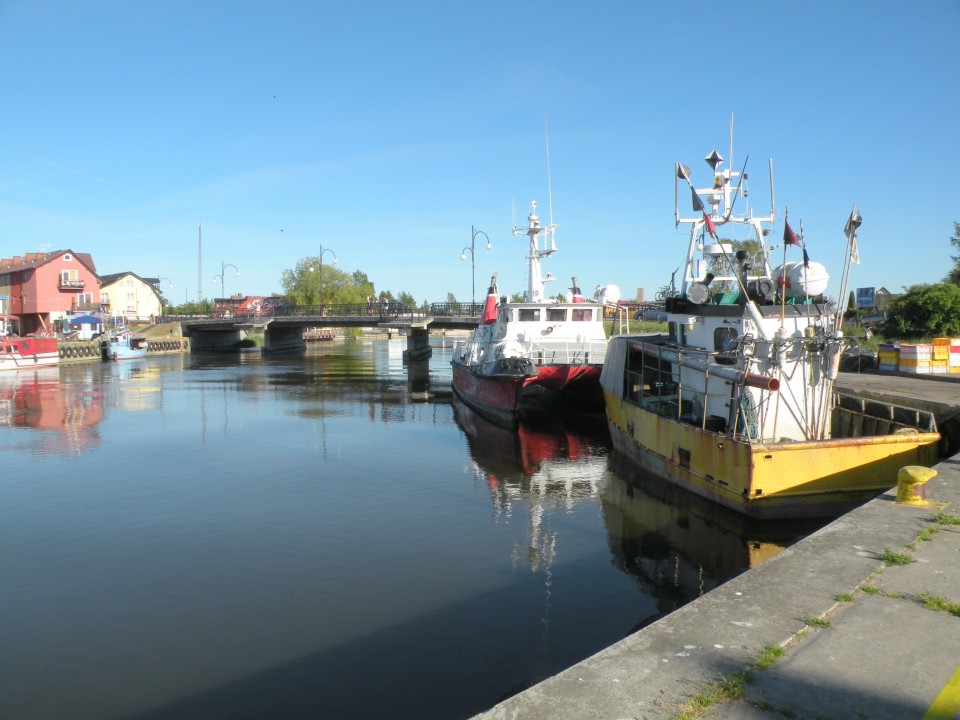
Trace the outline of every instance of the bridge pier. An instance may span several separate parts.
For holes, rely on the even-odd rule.
[[[240,341],[246,337],[246,332],[241,327],[200,329],[194,327],[184,332],[189,338],[191,350],[211,350],[218,351],[235,347]]]
[[[409,329],[407,335],[407,348],[404,352],[403,357],[403,362],[415,362],[429,359],[432,354],[432,349],[429,343],[430,334],[426,324],[421,325],[412,325]]]
[[[278,325],[272,322],[266,325],[264,336],[264,344],[263,351],[268,353],[295,352],[305,351],[306,343],[303,337],[305,327],[298,325]]]

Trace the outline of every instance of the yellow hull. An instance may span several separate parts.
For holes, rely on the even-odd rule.
[[[608,423],[615,448],[640,467],[727,507],[757,518],[810,517],[829,515],[871,498],[896,485],[898,469],[906,465],[933,465],[936,461],[939,433],[915,431],[903,434],[811,441],[752,444],[650,412],[605,390]]]

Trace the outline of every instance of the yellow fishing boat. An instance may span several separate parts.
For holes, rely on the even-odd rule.
[[[770,163],[770,214],[756,218],[751,211],[734,215],[735,201],[748,197],[746,163],[740,173],[723,168],[723,158],[714,150],[706,159],[714,174],[707,188],[694,188],[688,167],[676,164],[675,223],[691,226],[680,287],[671,284],[664,304],[669,332],[658,335],[615,336],[610,340],[601,379],[614,449],[640,467],[728,507],[757,518],[812,517],[837,513],[895,486],[899,469],[906,465],[931,465],[936,461],[939,436],[932,413],[841,395],[834,387],[842,353],[856,342],[844,335],[836,303],[825,295],[829,279],[825,267],[809,260],[802,231],[795,234],[785,218],[782,245],[767,245],[775,215]],[[848,253],[838,298],[843,298],[861,217],[854,207],[846,224]],[[690,188],[693,214],[681,218],[679,199],[683,185]],[[787,252],[802,251],[803,262],[787,262]],[[775,268],[770,259],[781,252],[783,261]]]

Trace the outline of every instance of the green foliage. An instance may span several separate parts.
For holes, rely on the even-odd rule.
[[[960,223],[954,221],[954,233],[950,240],[951,245],[958,251],[958,255],[950,255],[954,265],[947,274],[944,280],[945,283],[951,284],[956,286],[960,286]]]
[[[764,670],[771,667],[786,654],[785,649],[778,645],[772,644],[764,647],[758,659],[753,663],[751,667],[756,670]]]
[[[886,309],[887,317],[882,330],[887,339],[905,338],[917,335],[931,337],[960,336],[960,286],[949,284],[922,284],[909,287],[905,294],[891,300]]]
[[[214,309],[214,305],[211,300],[205,299],[200,302],[186,302],[182,305],[165,307],[165,315],[195,315],[212,313]]]
[[[364,304],[367,296],[374,294],[374,288],[364,273],[354,271],[352,275],[338,269],[330,263],[322,263],[319,256],[309,256],[300,260],[294,269],[285,269],[281,276],[281,282],[288,304],[296,306],[314,306],[334,304]]]
[[[900,566],[909,564],[915,562],[914,560],[909,554],[901,552],[894,551],[888,548],[884,548],[880,555],[880,557],[887,566]]]
[[[515,303],[525,302],[525,297],[524,293],[520,292],[514,292],[510,297],[510,302]]]

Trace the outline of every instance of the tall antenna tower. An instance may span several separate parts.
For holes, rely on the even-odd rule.
[[[203,300],[202,263],[202,220],[198,226],[198,290],[197,301],[199,305]]]

